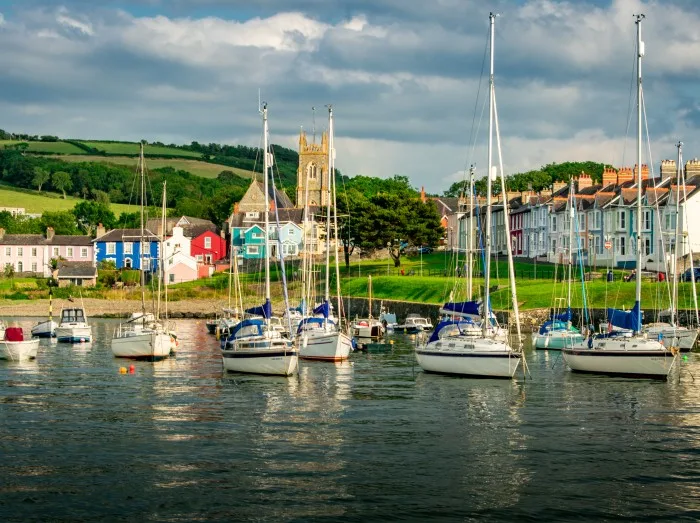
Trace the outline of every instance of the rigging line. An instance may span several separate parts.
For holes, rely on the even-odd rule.
[[[628,135],[633,115],[632,112],[632,100],[637,97],[633,96],[633,92],[636,80],[634,72],[636,67],[637,51],[637,43],[636,39],[633,48],[632,73],[630,75],[630,90],[628,100],[628,108],[627,112],[628,116],[625,133],[622,155],[622,161],[621,165],[625,166],[625,157]]]

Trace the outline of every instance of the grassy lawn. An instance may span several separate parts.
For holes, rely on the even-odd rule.
[[[108,154],[139,154],[140,148],[139,143],[133,142],[113,142],[91,141],[81,141],[80,142],[90,147],[104,152]],[[201,157],[201,153],[163,146],[145,145],[144,152],[147,155],[168,155],[188,157],[193,158],[197,158]]]
[[[80,154],[84,151],[72,144],[60,141],[56,142],[25,141],[17,140],[0,140],[0,148],[9,145],[13,145],[19,143],[27,143],[28,145],[27,150],[32,152],[47,153],[74,154]]]
[[[39,214],[45,211],[65,211],[72,210],[75,205],[83,200],[69,196],[64,200],[60,194],[34,191],[27,189],[16,189],[6,186],[0,186],[0,201],[3,202],[3,206],[23,207],[27,213],[34,213]],[[136,205],[118,204],[110,204],[112,211],[118,216],[123,212],[136,212],[140,209]]]
[[[246,170],[228,166],[189,159],[156,159],[146,159],[146,165],[150,170],[165,167],[171,167],[175,169],[187,171],[195,175],[207,178],[216,178],[221,171],[228,170],[246,178],[251,178],[254,173]],[[137,158],[120,156],[112,156],[108,157],[84,155],[61,156],[61,160],[71,162],[100,162],[131,166],[135,169],[137,164]]]

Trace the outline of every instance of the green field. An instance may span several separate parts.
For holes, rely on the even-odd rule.
[[[33,191],[25,189],[19,190],[15,190],[3,185],[0,189],[0,201],[4,206],[25,208],[25,212],[33,214],[39,214],[45,211],[67,211],[72,209],[81,199],[68,196],[65,201],[59,194],[53,193]],[[117,217],[123,212],[138,212],[139,207],[135,205],[117,204],[109,204],[112,210]]]
[[[60,141],[56,142],[26,141],[16,140],[0,140],[0,148],[19,143],[28,143],[27,151],[40,153],[63,154],[82,154],[83,150],[70,143]]]
[[[91,141],[85,141],[81,140],[80,142],[90,147],[104,152],[108,154],[121,155],[119,154],[134,155],[139,154],[140,148],[139,143],[127,142],[113,142]],[[195,158],[201,158],[201,153],[176,148],[172,148],[165,146],[158,146],[145,144],[144,149],[144,155],[149,156],[168,155]]]
[[[228,170],[242,177],[251,178],[254,172],[228,166],[189,159],[146,159],[146,167],[151,170],[164,167],[171,167],[178,170],[183,170],[189,172],[194,175],[207,178],[216,178],[221,171]],[[61,160],[69,162],[100,162],[131,166],[135,169],[137,164],[137,158],[121,156],[112,156],[108,157],[84,155],[69,155],[61,157]]]

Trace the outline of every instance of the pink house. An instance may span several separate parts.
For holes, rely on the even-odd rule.
[[[90,236],[55,235],[53,228],[48,228],[45,235],[35,234],[6,234],[4,229],[0,228],[0,268],[4,268],[8,264],[12,265],[16,273],[23,273],[46,277],[51,277],[50,260],[61,258],[67,261],[78,262],[89,262],[94,263],[94,249]]]

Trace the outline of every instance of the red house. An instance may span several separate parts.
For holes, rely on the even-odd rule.
[[[510,230],[512,254],[515,256],[523,256],[524,248],[524,240],[523,236],[524,222],[526,219],[526,214],[530,212],[529,205],[524,205],[516,209],[511,211],[509,218],[510,218]]]
[[[190,255],[195,258],[197,262],[201,264],[212,265],[222,258],[226,258],[228,253],[226,240],[221,235],[215,224],[209,220],[187,216],[182,216],[178,218],[166,218],[166,235],[172,235],[172,228],[176,226],[182,227],[184,236],[191,240]],[[161,235],[162,222],[158,219],[148,220],[147,226],[158,235]]]

